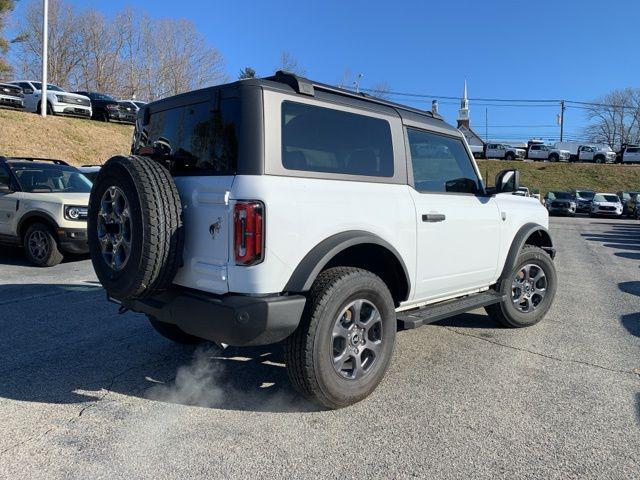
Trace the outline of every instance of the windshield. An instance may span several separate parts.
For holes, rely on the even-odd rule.
[[[550,196],[553,198],[563,200],[569,200],[572,198],[570,193],[566,192],[550,192]]]
[[[108,95],[99,93],[92,93],[89,95],[92,99],[99,100],[108,101],[112,102],[116,102],[116,100],[112,97]]]
[[[618,199],[617,195],[598,194],[594,196],[594,202],[612,202],[616,203],[619,202],[619,197]]]
[[[47,84],[47,89],[51,91],[65,92],[66,91],[57,86],[52,84]],[[42,88],[42,83],[40,82],[32,82],[32,83],[36,90],[41,90]]]
[[[576,191],[576,196],[580,198],[590,200],[594,198],[595,192],[589,191]]]
[[[40,164],[15,164],[10,167],[15,175],[22,190],[26,192],[35,193],[65,192],[76,193],[89,193],[93,184],[81,173],[77,169],[68,166]]]

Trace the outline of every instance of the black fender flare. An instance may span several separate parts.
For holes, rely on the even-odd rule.
[[[527,223],[520,228],[514,237],[508,253],[506,259],[499,281],[500,282],[504,279],[509,278],[517,262],[517,257],[529,238],[537,232],[541,235],[545,245],[544,244],[540,247],[550,255],[552,259],[555,258],[555,249],[550,235],[547,229],[539,224],[531,223]]]
[[[411,290],[411,280],[406,265],[398,251],[388,242],[376,235],[366,231],[353,230],[339,233],[327,238],[318,244],[306,254],[295,269],[286,285],[284,290],[290,292],[304,292],[310,290],[313,283],[318,275],[331,259],[341,252],[350,247],[362,244],[374,244],[385,248],[391,252],[402,267],[407,284],[407,295]]]
[[[20,242],[22,242],[22,230],[25,223],[32,219],[36,218],[41,219],[52,227],[54,231],[58,229],[58,224],[56,220],[47,212],[38,210],[34,210],[27,213],[19,220],[17,230],[18,235],[20,238]]]

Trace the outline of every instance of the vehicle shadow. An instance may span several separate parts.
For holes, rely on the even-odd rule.
[[[33,265],[26,259],[23,248],[12,246],[0,245],[0,265],[16,266],[33,267]],[[89,255],[81,255],[65,253],[64,258],[62,263],[70,263],[85,260],[89,258]]]
[[[619,250],[626,250],[631,251],[632,256],[636,254],[634,252],[640,250],[640,225],[636,225],[616,223],[608,223],[592,222],[595,224],[604,224],[612,229],[599,232],[591,232],[583,233],[582,236],[588,241],[601,243],[603,246]],[[615,252],[616,255],[624,258],[626,252]]]
[[[215,409],[282,412],[318,411],[322,408],[305,400],[294,391],[287,376],[281,347],[251,348],[223,348],[207,343],[194,347],[177,345],[165,339],[154,331],[144,316],[131,313],[117,315],[117,306],[107,303],[103,289],[95,285],[0,285],[0,377],[0,397],[22,401],[67,404],[86,404],[96,402],[113,392],[171,404],[194,405]]]

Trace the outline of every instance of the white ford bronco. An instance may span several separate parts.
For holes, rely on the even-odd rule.
[[[84,254],[88,252],[86,223],[89,195],[92,184],[79,170],[60,160],[8,157],[0,157],[0,244],[22,245],[29,261],[36,266],[45,267],[53,266],[63,261],[63,253]]]
[[[483,306],[490,316],[509,328],[537,324],[551,307],[557,283],[546,209],[536,199],[514,196],[519,178],[516,170],[501,171],[493,188],[486,187],[461,133],[434,114],[321,84],[280,71],[274,77],[245,80],[167,98],[145,106],[138,115],[131,155],[110,158],[95,180],[89,204],[88,237],[94,269],[110,297],[124,308],[146,314],[156,330],[173,341],[191,343],[203,339],[234,346],[263,345],[284,342],[285,359],[292,384],[303,394],[328,407],[337,409],[361,400],[373,391],[389,366],[397,329],[410,329]]]

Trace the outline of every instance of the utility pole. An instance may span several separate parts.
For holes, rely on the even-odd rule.
[[[560,122],[560,142],[564,141],[563,140],[564,122],[565,102],[563,99],[560,103],[561,107]]]
[[[48,80],[47,76],[48,74],[47,70],[48,58],[48,0],[43,0],[43,26],[42,57],[42,77],[41,96],[40,105],[41,115],[44,119],[47,115],[47,86]]]
[[[488,109],[486,106],[485,111],[485,143],[489,142],[488,141]]]

